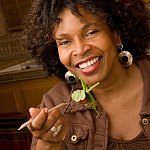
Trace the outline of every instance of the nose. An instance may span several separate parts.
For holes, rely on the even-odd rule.
[[[83,40],[78,38],[74,41],[73,48],[73,53],[74,57],[76,55],[84,55],[90,48],[91,50],[91,48],[90,44],[89,44]]]

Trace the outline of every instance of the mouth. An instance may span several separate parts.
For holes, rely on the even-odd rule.
[[[94,57],[93,59],[86,61],[88,62],[81,63],[79,64],[79,68],[82,69],[87,68],[93,65],[98,61],[99,61],[100,57]]]

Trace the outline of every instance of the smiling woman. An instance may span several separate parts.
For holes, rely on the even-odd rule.
[[[150,58],[147,54],[149,47],[150,38],[149,17],[150,12],[146,9],[142,0],[63,0],[34,0],[31,11],[28,16],[25,28],[25,40],[27,48],[34,58],[38,60],[44,67],[50,75],[54,74],[63,80],[53,88],[44,94],[42,101],[38,108],[31,108],[30,112],[32,119],[28,127],[33,135],[33,142],[31,148],[38,150],[59,149],[64,150],[71,149],[94,150],[92,149],[109,150],[120,150],[129,149],[136,150],[140,149],[147,150],[150,145],[149,115],[150,102],[148,89],[150,88]],[[75,82],[65,82],[64,77],[68,69],[73,75]],[[50,112],[48,110],[62,103],[68,104]]]
[[[120,66],[120,63],[118,63],[118,59],[116,59],[116,49],[118,45],[121,41],[119,35],[114,31],[110,31],[106,23],[106,21],[101,21],[102,19],[100,16],[100,21],[97,21],[97,18],[92,17],[92,15],[86,14],[88,13],[83,10],[79,10],[81,14],[82,15],[78,17],[74,16],[69,9],[65,9],[61,15],[60,14],[60,19],[59,23],[54,30],[54,39],[56,39],[60,61],[65,67],[78,77],[80,77],[84,79],[89,85],[96,83],[96,81],[103,80],[105,79],[105,74],[111,71],[109,70],[113,68],[109,65],[115,63],[119,65],[118,70]],[[97,76],[97,72],[101,72],[101,76]],[[106,64],[105,62],[105,58],[107,59]],[[84,17],[81,18],[81,16],[84,16]],[[82,19],[82,23],[80,20]],[[59,43],[58,41],[59,38]],[[65,55],[63,54],[66,53]]]

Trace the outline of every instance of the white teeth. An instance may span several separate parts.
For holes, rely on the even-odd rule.
[[[97,58],[92,58],[94,59],[90,60],[85,63],[80,64],[79,67],[80,68],[82,69],[88,67],[92,65],[99,60],[99,57],[95,57]]]

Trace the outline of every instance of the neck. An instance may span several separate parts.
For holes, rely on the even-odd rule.
[[[101,83],[97,87],[92,90],[94,91],[92,91],[96,99],[102,101],[114,101],[119,99],[122,100],[124,99],[122,98],[128,96],[128,92],[129,93],[138,87],[140,87],[139,84],[140,83],[142,83],[142,80],[141,74],[139,68],[134,64],[133,63],[131,67],[126,69],[125,68],[119,69],[121,70],[117,72],[117,75],[115,72],[114,76],[112,73],[110,79]],[[141,82],[137,82],[137,80],[140,81],[141,81]]]

